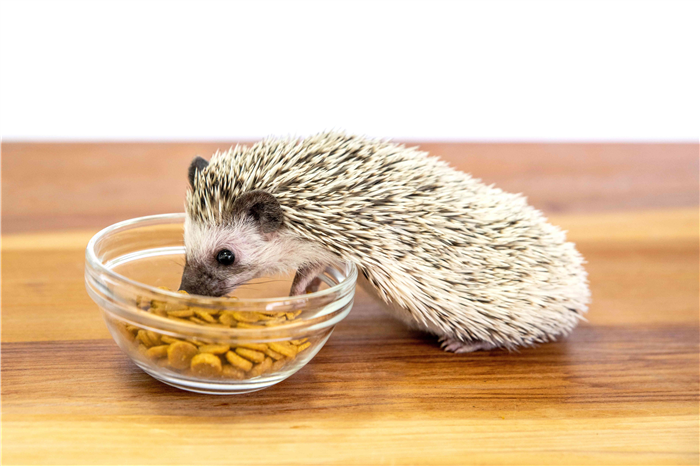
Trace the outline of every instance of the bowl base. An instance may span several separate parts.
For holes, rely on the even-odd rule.
[[[280,377],[268,377],[259,381],[215,381],[207,382],[200,380],[194,380],[182,377],[171,376],[162,372],[153,371],[147,366],[134,361],[139,368],[155,379],[170,386],[186,391],[203,394],[224,395],[232,395],[250,393],[264,389],[276,384],[286,379],[290,374]]]
[[[177,383],[165,380],[161,378],[148,374],[153,376],[157,380],[165,384],[185,391],[202,394],[215,395],[235,395],[249,393],[258,391],[262,390],[268,387],[252,388],[254,389],[233,390],[229,391],[225,390],[221,390],[213,391],[211,390],[194,388]]]

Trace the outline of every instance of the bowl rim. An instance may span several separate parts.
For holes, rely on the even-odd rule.
[[[139,217],[118,222],[103,229],[93,236],[86,247],[85,282],[88,293],[103,311],[114,316],[145,328],[173,335],[185,335],[224,338],[267,338],[273,340],[283,334],[298,335],[332,326],[344,319],[352,306],[358,273],[357,267],[352,262],[342,262],[343,268],[333,267],[348,274],[339,283],[326,289],[303,295],[272,298],[230,299],[184,294],[161,289],[126,277],[116,272],[99,260],[95,248],[98,242],[113,233],[135,228],[140,224],[146,226],[173,225],[185,220],[185,213],[176,213]],[[273,304],[296,309],[319,305],[324,312],[300,318],[283,325],[257,328],[221,328],[199,325],[193,322],[180,322],[149,313],[124,298],[125,294],[114,295],[107,291],[105,283],[127,288],[127,296],[139,296],[194,307],[229,309],[246,312],[245,306],[254,306],[253,311],[261,311],[254,307]],[[108,310],[106,303],[111,303]],[[346,307],[349,299],[350,307]]]
[[[166,213],[132,218],[115,223],[102,229],[91,238],[86,247],[86,259],[89,265],[98,272],[106,275],[120,282],[124,282],[137,288],[143,289],[156,295],[161,295],[183,301],[203,300],[208,304],[220,304],[224,306],[232,303],[231,298],[225,297],[214,297],[192,294],[184,294],[152,286],[129,278],[114,271],[97,258],[95,247],[98,241],[118,231],[141,223],[152,222],[160,220],[176,220],[181,219],[185,221],[186,213]],[[348,286],[349,281],[356,282],[358,273],[356,265],[346,262],[350,267],[350,272],[341,282],[328,288],[296,297],[292,296],[284,296],[269,298],[236,298],[235,302],[257,304],[275,303],[280,301],[309,300],[337,292]]]

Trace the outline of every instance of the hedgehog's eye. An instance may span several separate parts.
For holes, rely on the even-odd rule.
[[[217,259],[218,263],[225,266],[229,266],[233,264],[235,260],[235,255],[229,250],[225,249],[220,251],[219,251],[217,255]]]

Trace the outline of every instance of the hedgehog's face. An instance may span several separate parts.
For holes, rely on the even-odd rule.
[[[271,274],[283,268],[297,266],[287,253],[292,247],[293,238],[282,231],[283,217],[281,206],[274,196],[264,191],[252,191],[240,195],[224,217],[228,220],[221,223],[211,224],[197,220],[188,214],[185,224],[185,238],[186,259],[180,289],[192,294],[211,296],[224,296],[241,284],[251,279],[262,275]],[[189,169],[189,180],[194,191],[197,172],[206,168],[209,163],[200,157],[194,159]]]
[[[252,191],[244,194],[237,199],[232,213],[232,221],[224,225],[207,225],[187,217],[185,224],[185,235],[186,261],[180,288],[192,294],[212,296],[224,296],[241,284],[255,277],[274,273],[283,267],[285,254],[289,249],[290,238],[281,232],[282,224],[282,211],[274,196],[262,191]]]
[[[253,223],[245,221],[224,227],[209,227],[192,222],[188,218],[185,229],[186,262],[180,287],[189,293],[210,296],[224,296],[241,284],[253,278],[266,274],[276,267],[277,259],[274,255],[276,250],[274,238],[261,234]]]

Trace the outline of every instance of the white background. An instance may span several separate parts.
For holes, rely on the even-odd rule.
[[[0,129],[5,140],[158,140],[249,139],[269,135],[302,135],[329,128],[343,128],[351,132],[410,140],[496,140],[697,141],[700,129],[698,1],[588,1],[396,2],[364,1],[279,2],[155,1],[50,1],[3,1],[0,11]]]

